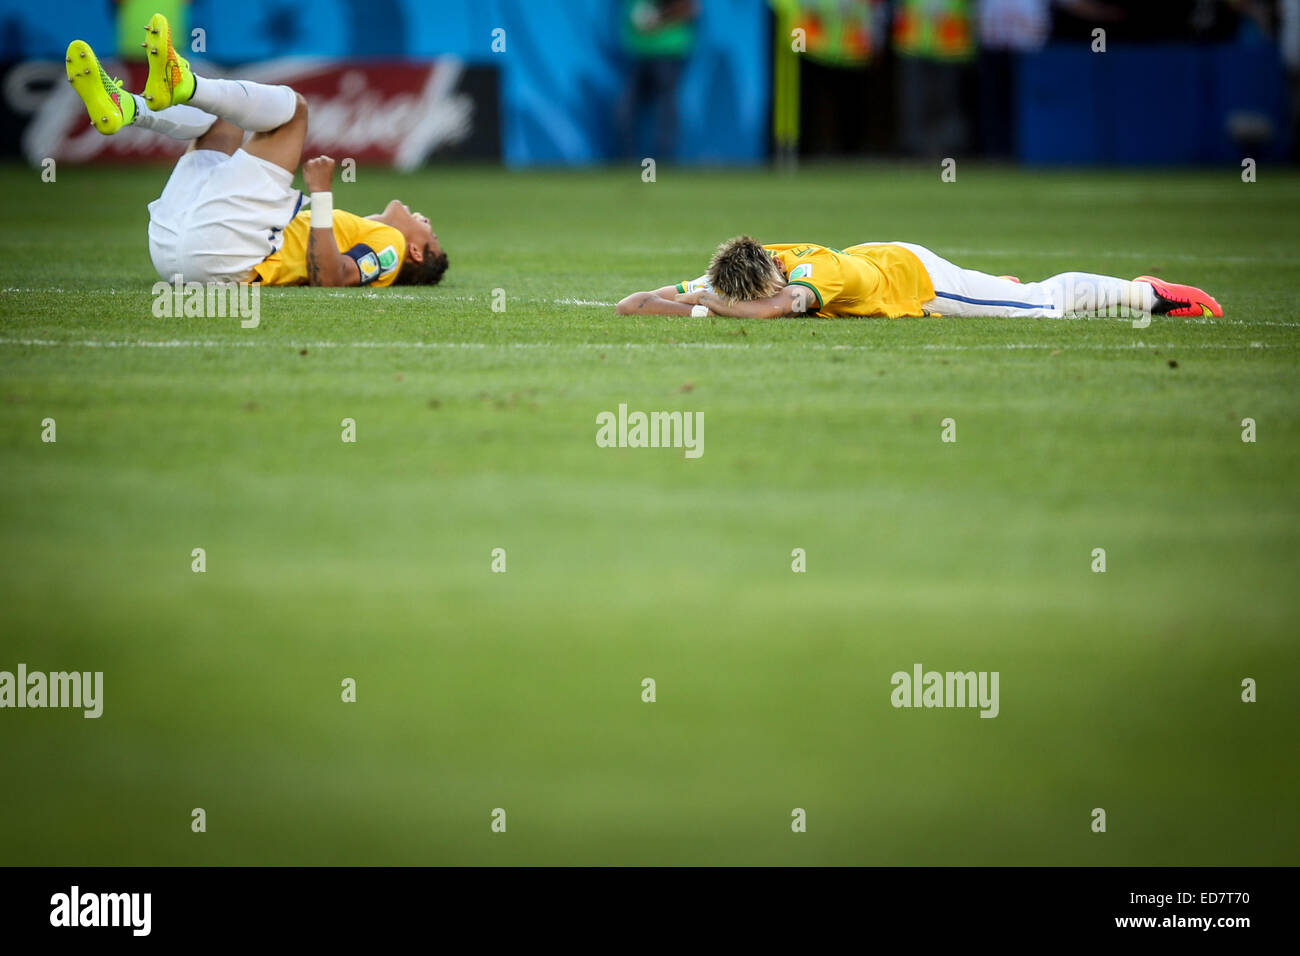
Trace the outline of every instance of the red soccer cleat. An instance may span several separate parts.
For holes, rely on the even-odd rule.
[[[1021,280],[1017,277],[1012,275],[1003,275],[998,277],[1021,285]]]
[[[1156,302],[1152,311],[1152,315],[1167,315],[1177,317],[1198,317],[1205,316],[1222,317],[1224,313],[1218,302],[1206,292],[1193,286],[1175,284],[1150,276],[1141,276],[1133,281],[1146,282],[1152,286],[1156,295]]]

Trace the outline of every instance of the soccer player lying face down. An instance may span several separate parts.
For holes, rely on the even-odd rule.
[[[724,242],[717,250],[710,264],[708,278],[715,291],[723,297],[736,301],[748,301],[770,298],[787,285],[786,275],[777,261],[757,240],[749,236],[740,236]]]

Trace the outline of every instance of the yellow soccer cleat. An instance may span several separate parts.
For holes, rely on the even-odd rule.
[[[155,111],[187,102],[193,94],[195,85],[194,77],[187,60],[179,56],[173,47],[170,26],[165,16],[155,13],[147,24],[145,42],[141,45],[146,49],[148,64],[148,74],[143,95],[147,106]]]
[[[92,123],[102,134],[111,135],[135,120],[136,103],[131,94],[124,89],[119,81],[111,77],[104,71],[91,47],[82,40],[74,40],[66,50],[66,71],[68,80],[85,105]]]

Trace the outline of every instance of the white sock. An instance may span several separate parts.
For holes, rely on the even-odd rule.
[[[1094,274],[1071,272],[1044,279],[1042,284],[1049,287],[1052,298],[1064,315],[1125,315],[1134,312],[1149,313],[1154,305],[1154,290],[1149,284]]]
[[[1156,296],[1154,288],[1150,283],[1134,281],[1130,283],[1133,290],[1132,295],[1134,300],[1137,304],[1133,307],[1144,313],[1150,313],[1155,306]]]
[[[136,105],[136,113],[133,124],[180,140],[193,140],[201,136],[211,128],[217,117],[200,109],[186,105],[176,105],[154,112],[147,107],[142,96],[133,94]]]
[[[291,120],[297,108],[296,94],[291,88],[281,85],[274,86],[247,81],[218,79],[196,76],[195,90],[189,101],[190,105],[213,114],[249,131],[262,132],[273,130]]]

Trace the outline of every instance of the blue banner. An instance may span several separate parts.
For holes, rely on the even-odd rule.
[[[621,150],[619,110],[632,76],[633,59],[621,46],[620,18],[625,6],[616,0],[313,0],[310,17],[300,0],[195,0],[189,7],[188,27],[203,29],[206,60],[237,65],[295,54],[378,59],[451,55],[500,67],[502,78],[502,138],[507,164],[516,165],[597,163],[617,158]],[[759,0],[701,0],[694,46],[683,61],[676,87],[677,131],[670,154],[656,160],[727,164],[758,162],[766,157],[771,57],[767,7]],[[0,59],[61,58],[70,39],[82,38],[109,57],[116,48],[116,5],[106,0],[46,0],[36,3],[0,0]],[[178,48],[189,39],[176,36]]]

